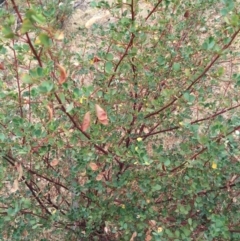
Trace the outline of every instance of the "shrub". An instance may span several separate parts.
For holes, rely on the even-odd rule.
[[[75,32],[66,34],[67,28],[61,29],[63,21],[71,12],[69,0],[59,5],[55,1],[26,1],[25,7],[12,0],[6,2],[5,7],[0,9],[1,26],[0,49],[1,68],[0,95],[0,151],[1,155],[0,240],[158,240],[240,240],[239,189],[240,158],[239,147],[240,124],[239,111],[239,87],[240,83],[239,66],[239,6],[236,1],[200,0],[196,1],[160,0],[116,2],[93,1],[90,5],[111,16],[109,22],[103,24],[97,19],[88,23],[87,28],[81,27]]]

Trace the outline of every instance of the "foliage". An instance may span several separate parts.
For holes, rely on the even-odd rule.
[[[89,29],[79,28],[78,32],[64,36],[60,19],[69,14],[69,0],[60,6],[54,1],[47,1],[44,6],[41,1],[27,1],[25,7],[12,0],[6,3],[7,7],[0,9],[1,26],[0,45],[1,72],[0,89],[0,166],[0,240],[157,240],[240,240],[239,187],[240,159],[239,146],[240,125],[239,110],[239,38],[240,24],[239,6],[235,0],[186,0],[151,0],[147,2],[129,1],[103,2],[92,2],[92,6],[109,11],[113,17],[109,23],[102,24],[94,23]],[[71,42],[74,38],[79,40],[78,46],[71,48]],[[15,26],[18,18],[21,26]]]

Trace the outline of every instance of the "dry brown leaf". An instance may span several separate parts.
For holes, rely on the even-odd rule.
[[[23,169],[21,164],[20,163],[16,163],[17,173],[18,171],[19,176],[18,177],[18,181],[21,180],[21,179],[23,175]]]
[[[10,193],[14,193],[15,192],[19,189],[19,184],[18,186],[19,182],[18,184],[18,179],[15,179],[12,187],[10,190]]]
[[[99,173],[96,178],[96,181],[101,181],[103,177],[103,174],[101,173]]]
[[[155,227],[157,223],[156,222],[155,220],[149,220],[149,222],[148,222],[151,227]]]
[[[84,186],[85,182],[86,183],[88,179],[87,177],[80,176],[78,179],[78,183],[82,186]]]
[[[104,232],[108,234],[110,232],[110,228],[106,226],[104,228]]]
[[[25,237],[29,235],[26,229],[25,231],[24,229],[23,234],[24,238]]]
[[[234,183],[234,182],[237,178],[239,176],[235,175],[231,178],[230,183]]]
[[[59,162],[59,160],[55,159],[50,163],[50,166],[55,167],[53,166],[57,166]]]
[[[106,11],[108,12],[102,13],[104,14],[94,16],[85,23],[85,27],[88,29],[91,28],[91,27],[94,23],[102,21],[104,19],[108,18],[110,16],[110,12]]]
[[[144,127],[143,130],[144,133],[147,134],[149,133],[149,129],[146,127]]]
[[[93,171],[97,171],[99,167],[98,166],[96,163],[91,162],[90,164],[89,162],[89,166]]]
[[[130,241],[134,241],[135,237],[137,236],[137,232],[135,231],[132,235],[131,239],[130,240]]]
[[[108,124],[108,119],[107,114],[100,106],[96,104],[95,106],[96,110],[97,117],[99,121],[101,124],[106,125]]]
[[[80,176],[85,177],[87,172],[86,173],[86,169],[83,170],[83,171],[79,173]]]
[[[66,71],[64,67],[58,64],[56,65],[58,66],[60,73],[60,75],[58,83],[61,85],[65,82],[66,82],[67,76],[67,75]]]
[[[49,106],[51,105],[47,105],[47,109],[49,114],[49,121],[52,120],[53,116],[53,109]]]
[[[151,241],[152,240],[152,236],[149,234],[147,234],[145,240],[146,241]]]
[[[87,112],[84,116],[82,126],[81,127],[82,131],[85,131],[89,128],[90,124],[91,117],[90,116],[90,112]]]
[[[152,239],[151,232],[150,228],[146,233],[145,241],[151,241]]]
[[[108,151],[108,150],[111,145],[112,144],[108,143],[104,146],[104,150],[107,151]]]

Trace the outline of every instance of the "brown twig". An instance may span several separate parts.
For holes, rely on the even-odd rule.
[[[123,54],[120,58],[114,69],[114,73],[111,77],[108,83],[108,87],[109,87],[114,78],[116,74],[116,72],[119,66],[123,60],[127,55],[128,54],[128,50],[130,49],[133,44],[133,39],[134,41],[135,36],[136,35],[132,34],[131,38],[126,48],[124,53]]]
[[[154,13],[162,1],[163,0],[159,0],[157,4],[155,6],[149,13],[147,17],[146,16],[145,21],[147,21],[150,16]]]

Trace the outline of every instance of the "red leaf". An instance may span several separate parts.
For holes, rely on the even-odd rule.
[[[56,65],[58,66],[60,73],[60,75],[58,83],[61,85],[65,82],[66,82],[67,74],[65,68],[58,64]]]
[[[1,62],[0,65],[0,70],[4,70],[5,68],[3,62]]]
[[[91,170],[96,171],[99,169],[98,165],[95,163],[91,162],[90,164],[89,162],[89,168],[90,166]]]
[[[99,121],[101,124],[106,125],[108,124],[108,119],[107,114],[100,106],[96,104],[95,106],[96,110],[97,117]]]
[[[99,58],[95,56],[93,59],[93,63],[96,63],[100,61],[100,59]]]
[[[90,124],[90,118],[91,120],[90,116],[90,112],[87,112],[84,116],[82,126],[81,127],[82,131],[85,131],[89,128]]]

